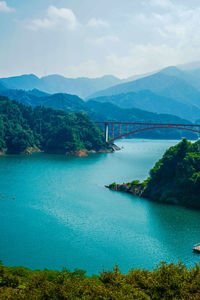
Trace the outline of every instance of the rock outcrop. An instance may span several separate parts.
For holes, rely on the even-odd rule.
[[[145,192],[146,186],[145,187],[144,183],[140,183],[139,181],[134,181],[132,182],[131,182],[120,184],[113,183],[107,186],[106,187],[110,189],[115,191],[119,191],[129,193],[136,196],[143,197],[145,196]]]

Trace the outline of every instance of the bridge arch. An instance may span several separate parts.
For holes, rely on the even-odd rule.
[[[160,129],[177,129],[190,131],[198,133],[200,133],[200,130],[197,130],[192,128],[177,126],[168,126],[164,125],[166,126],[149,127],[147,127],[136,130],[120,135],[109,140],[109,142],[112,142],[118,139],[120,139],[127,136],[135,133],[149,130]]]

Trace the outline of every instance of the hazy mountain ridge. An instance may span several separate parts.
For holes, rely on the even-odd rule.
[[[4,90],[8,87],[4,84],[3,85],[3,81],[2,83],[0,79],[0,91]]]
[[[188,119],[193,121],[198,118],[200,111],[200,69],[190,70],[181,70],[175,67],[168,67],[152,75],[148,76],[132,81],[126,82],[92,94],[88,99],[94,99],[97,101],[109,101],[123,107],[136,107],[158,113],[168,113],[177,115],[180,117]],[[148,90],[148,95],[145,91]]]
[[[4,85],[9,89],[15,89],[30,90],[37,89],[44,92],[52,94],[58,93],[62,93],[75,94],[83,98],[84,98],[90,94],[95,92],[115,85],[121,81],[120,79],[114,76],[110,75],[106,75],[102,77],[96,78],[66,78],[60,75],[50,75],[43,77],[39,78],[33,74],[27,74],[29,75],[14,76],[16,77],[1,78],[0,82]]]
[[[85,103],[82,99],[75,95],[61,93],[53,94],[53,95],[34,90],[35,91],[14,90],[6,90],[0,91],[1,96],[7,96],[9,99],[18,101],[18,102],[35,107],[35,106],[39,106],[52,107],[58,109],[63,109],[69,112],[80,111],[84,111],[85,113]]]
[[[125,122],[134,122],[138,121],[141,122],[174,123],[188,123],[186,124],[192,123],[187,120],[176,116],[177,115],[163,114],[159,114],[136,108],[122,108],[114,104],[107,102],[103,103],[91,100],[87,102],[87,107],[97,112],[102,116],[104,120],[108,121],[109,120]]]
[[[143,90],[138,92],[132,92],[128,93],[109,96],[105,96],[94,98],[88,100],[92,100],[100,102],[110,102],[119,106],[123,108],[133,108],[133,107],[151,112],[157,113],[168,114],[174,114],[181,118],[187,119],[193,121],[195,121],[200,115],[200,107],[198,107],[189,103],[183,103],[179,100],[176,100],[172,98],[164,96],[165,92],[162,96],[154,93],[149,90]]]
[[[184,86],[185,85],[192,90],[199,92],[200,88],[200,82],[198,88],[196,88],[198,81],[194,75],[194,71],[189,72],[179,70],[175,67],[171,67],[162,70],[152,75],[148,76],[133,81],[125,82],[127,83],[122,83],[101,91],[99,91],[89,96],[88,99],[103,96],[109,96],[124,93],[132,92],[136,92],[147,89],[153,92],[158,94],[165,89],[169,89],[173,86],[178,85]],[[198,74],[197,69],[195,72]]]
[[[134,92],[138,92],[142,90],[150,90],[153,92],[157,92],[163,88],[167,87],[170,83],[173,84],[175,79],[170,76],[165,75],[163,74],[157,73],[143,78],[113,86],[109,88],[95,93],[89,96],[88,99],[105,96],[110,96],[125,93]]]
[[[137,92],[144,90],[149,90],[159,95],[171,98],[186,103],[186,102],[200,107],[200,69],[184,71],[179,69],[175,67],[168,67],[152,75],[148,76],[132,81],[122,83],[101,91],[99,91],[89,96],[88,99],[100,97],[104,96],[108,96],[120,94],[124,93]]]
[[[27,74],[23,75],[17,76],[5,78],[0,78],[0,82],[4,84],[9,89],[18,89],[27,90],[31,90],[38,86],[40,81],[40,80],[38,77],[33,74],[30,74],[26,75]]]
[[[126,107],[121,107],[115,103],[110,103],[109,98],[109,97],[103,98],[103,101],[96,101],[96,99],[92,99],[86,102],[78,96],[69,94],[61,93],[54,94],[52,95],[46,94],[42,97],[35,96],[32,91],[14,90],[5,90],[0,92],[1,96],[7,96],[10,100],[15,100],[26,105],[30,105],[34,107],[39,105],[44,106],[53,107],[59,109],[63,109],[67,111],[75,111],[94,112],[103,114],[104,119],[109,120],[107,119],[113,118],[114,111],[117,111],[119,115],[121,110],[123,117],[123,122],[130,114],[134,115],[137,111],[137,121],[141,116],[141,121],[157,121],[159,114],[157,113],[151,112],[146,109],[142,108],[131,107],[131,105]],[[132,95],[137,96],[141,94],[142,97],[145,93],[148,95],[157,96],[158,98],[165,99],[165,98],[155,95],[149,91],[143,91],[137,94],[135,93],[129,93]],[[187,119],[182,118],[172,114],[163,113],[169,116],[172,116],[173,120],[180,121],[180,120],[188,123]],[[124,95],[118,95],[123,98]],[[115,95],[110,98],[115,98]],[[128,93],[124,96],[130,95]],[[144,108],[146,105],[144,103]],[[161,120],[159,118],[159,123]],[[141,115],[144,114],[144,116]],[[145,117],[148,116],[148,118]],[[120,119],[117,120],[120,121]]]
[[[172,115],[177,117],[177,123],[180,118],[186,120],[194,121],[200,118],[200,91],[193,86],[198,84],[198,75],[200,79],[200,69],[192,70],[182,70],[175,67],[168,67],[156,73],[143,75],[145,77],[132,81],[128,81],[131,77],[124,82],[95,93],[94,95],[108,94],[108,95],[90,99],[96,104],[92,107],[90,103],[85,103],[83,99],[69,93],[58,92],[51,94],[44,92],[39,89],[41,85],[50,92],[56,89],[61,90],[66,89],[66,83],[71,81],[70,86],[71,91],[80,88],[79,83],[88,91],[88,84],[92,84],[92,88],[96,88],[100,86],[100,82],[104,85],[106,81],[111,83],[124,81],[111,76],[105,76],[101,78],[91,79],[86,78],[68,79],[58,75],[52,75],[44,77],[40,79],[34,75],[24,75],[0,80],[4,87],[1,89],[1,94],[10,98],[10,99],[19,101],[27,105],[35,106],[39,105],[48,106],[73,112],[78,111],[86,112],[93,120],[100,115],[100,108],[102,118],[106,119],[115,118],[114,113],[109,110],[107,104],[100,107],[96,102],[110,102],[117,105],[117,109],[114,105],[113,110],[118,111],[117,116],[118,122],[124,115],[124,109],[141,109],[143,112],[140,116],[142,120],[146,120],[144,116],[147,111],[151,113]],[[20,85],[25,88],[33,89],[27,91],[23,90],[10,90],[4,88],[10,84],[13,87]],[[130,113],[132,117],[131,121],[139,121],[138,117],[134,118],[133,110]],[[158,120],[152,114],[152,119],[147,121]],[[106,110],[104,114],[102,107]],[[129,111],[125,112],[129,115]],[[32,87],[37,84],[37,87]]]

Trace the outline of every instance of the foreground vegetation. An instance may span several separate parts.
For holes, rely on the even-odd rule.
[[[8,98],[0,96],[0,151],[10,153],[20,153],[26,151],[31,148],[40,149],[43,151],[53,153],[64,153],[74,151],[78,151],[82,149],[93,150],[97,151],[106,147],[104,140],[104,135],[101,129],[96,126],[84,113],[68,113],[62,110],[56,110],[52,108],[47,108],[39,106],[34,108],[8,99]]]
[[[150,170],[150,177],[145,181],[141,183],[139,181],[135,180],[131,182],[123,184],[118,184],[114,183],[109,186],[109,188],[130,193],[156,201],[164,203],[168,203],[177,204],[189,207],[200,208],[200,141],[192,143],[184,139],[180,143],[168,149],[160,160],[155,164],[154,168]]]
[[[51,299],[107,299],[160,299],[200,299],[200,268],[197,264],[193,268],[189,269],[184,265],[180,263],[176,264],[170,264],[162,263],[152,271],[137,269],[132,269],[126,274],[121,273],[117,265],[110,271],[104,271],[91,277],[86,276],[84,271],[78,270],[71,272],[66,269],[61,271],[43,270],[37,270],[33,271],[23,267],[7,267],[0,264],[0,299],[30,300]]]

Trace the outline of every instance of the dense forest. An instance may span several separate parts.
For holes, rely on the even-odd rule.
[[[95,150],[105,149],[107,146],[105,145],[103,132],[90,120],[86,114],[82,113],[68,113],[63,110],[58,110],[51,108],[47,108],[39,106],[34,108],[8,99],[8,98],[0,96],[0,151],[10,153],[21,153],[25,151],[29,148],[37,148],[43,151],[53,153],[64,153],[74,151],[78,151],[82,149]]]
[[[99,276],[95,275],[91,277],[86,276],[84,271],[78,270],[71,272],[66,269],[60,271],[46,270],[42,271],[38,270],[33,271],[23,267],[7,267],[0,264],[0,299],[30,300],[57,299],[99,299],[116,299],[120,300],[131,299],[143,300],[152,299],[165,300],[174,299],[200,299],[200,267],[197,265],[190,269],[180,263],[176,264],[168,264],[162,263],[152,271],[137,269],[131,269],[127,274],[123,274],[116,265],[112,271],[102,271]]]
[[[150,177],[145,181],[141,183],[139,181],[135,180],[129,183],[123,184],[117,184],[113,183],[108,187],[114,190],[124,191],[136,195],[148,198],[154,201],[165,203],[177,204],[189,207],[200,208],[200,141],[192,143],[184,139],[180,143],[168,149],[163,156],[150,171]]]

